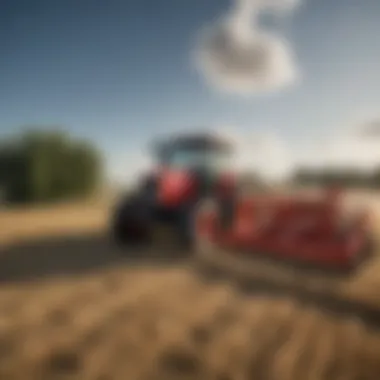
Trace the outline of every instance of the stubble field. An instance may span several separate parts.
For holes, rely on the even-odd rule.
[[[281,272],[264,264],[257,271],[271,270],[271,278],[284,285],[275,288],[252,282],[250,289],[244,289],[222,279],[218,281],[197,276],[187,262],[161,249],[144,253],[143,257],[137,258],[116,250],[102,234],[107,221],[107,205],[65,206],[54,210],[6,212],[0,214],[1,237],[0,280],[0,379],[97,379],[157,380],[188,379],[242,380],[246,379],[291,380],[380,379],[380,373],[380,289],[380,260],[376,254],[352,279],[327,281],[323,278],[317,280],[319,286],[298,292],[289,283],[301,289],[311,279],[296,276],[293,272]],[[375,236],[380,233],[380,200],[372,196],[365,199],[373,211],[373,228]],[[40,237],[51,234],[51,241],[41,242]]]

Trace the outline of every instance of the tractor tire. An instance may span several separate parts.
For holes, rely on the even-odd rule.
[[[134,196],[123,200],[114,212],[113,219],[111,225],[111,236],[113,241],[120,247],[139,245],[146,243],[149,241],[150,224],[149,211],[141,198]]]

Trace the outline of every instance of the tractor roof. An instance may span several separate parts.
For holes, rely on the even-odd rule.
[[[165,151],[169,150],[184,149],[194,149],[217,150],[229,152],[232,151],[233,145],[231,142],[224,138],[210,133],[189,133],[177,135],[173,137],[158,141],[154,145],[154,150]]]

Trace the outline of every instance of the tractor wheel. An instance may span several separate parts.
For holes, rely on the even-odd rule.
[[[111,233],[113,241],[120,246],[136,245],[146,243],[149,239],[149,232],[150,222],[148,209],[142,200],[137,197],[131,197],[126,199],[119,205],[115,211],[111,225]]]

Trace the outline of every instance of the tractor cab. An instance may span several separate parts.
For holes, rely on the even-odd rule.
[[[225,140],[212,135],[202,134],[182,136],[155,144],[153,149],[156,160],[161,167],[177,171],[202,171],[206,172],[210,175],[219,173],[228,169],[232,156],[232,146]]]
[[[122,242],[132,240],[137,236],[143,240],[152,234],[154,235],[162,227],[175,231],[181,241],[191,243],[193,238],[193,226],[198,207],[203,200],[213,198],[223,201],[231,199],[236,187],[234,175],[231,166],[233,151],[232,145],[227,141],[214,135],[206,134],[188,134],[156,142],[151,147],[151,151],[155,164],[155,169],[147,175],[143,175],[132,196],[126,197],[124,201],[116,211],[114,225],[114,234],[117,240]]]
[[[153,151],[157,164],[156,177],[158,181],[157,185],[159,203],[164,206],[172,207],[176,207],[181,204],[198,200],[207,196],[214,196],[218,189],[226,183],[231,183],[232,177],[230,169],[231,165],[233,151],[232,146],[229,142],[217,136],[205,134],[193,134],[191,135],[182,135],[176,138],[160,142],[155,144]]]

